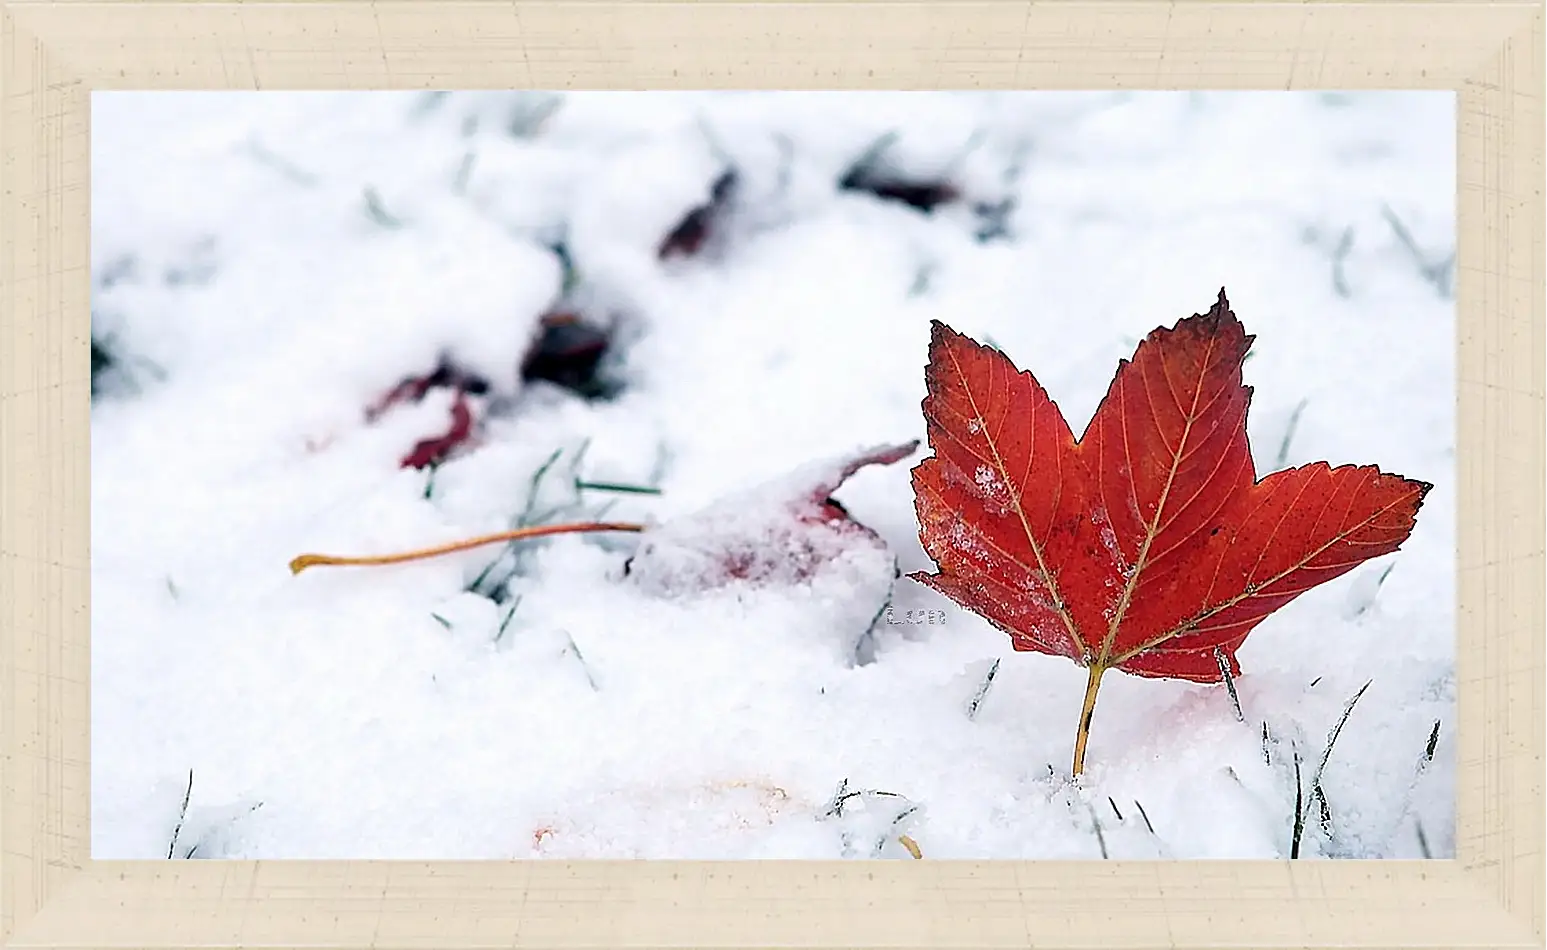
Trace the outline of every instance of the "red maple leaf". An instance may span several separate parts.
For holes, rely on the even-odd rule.
[[[923,409],[933,455],[912,469],[921,541],[939,569],[909,575],[981,615],[1008,634],[1015,649],[1068,657],[1090,671],[1075,745],[1073,775],[1082,771],[1090,720],[1102,676],[1110,668],[1144,676],[1215,682],[1240,671],[1234,653],[1258,622],[1311,587],[1340,576],[1365,560],[1395,551],[1408,536],[1429,485],[1364,466],[1307,465],[1257,478],[1244,425],[1251,393],[1240,371],[1251,343],[1222,292],[1213,308],[1152,332],[1119,367],[1086,432],[1077,440],[1042,385],[1000,353],[934,322]]]

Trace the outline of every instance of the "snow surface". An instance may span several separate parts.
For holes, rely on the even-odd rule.
[[[930,858],[1287,858],[1292,844],[1297,756],[1306,805],[1301,857],[1454,855],[1454,243],[1454,99],[1449,93],[904,94],[98,93],[93,96],[93,331],[119,350],[118,381],[93,402],[93,856],[99,858],[907,857],[903,833]],[[1226,688],[1107,675],[1080,783],[1067,777],[1085,673],[1065,660],[1012,652],[1002,632],[904,576],[873,635],[863,636],[885,596],[864,553],[851,569],[665,597],[621,579],[641,535],[572,535],[399,566],[286,571],[296,553],[384,553],[505,528],[523,515],[668,522],[814,461],[925,436],[919,405],[931,318],[997,346],[1039,379],[1080,432],[1117,366],[1149,329],[1208,308],[1222,284],[1256,345],[1244,372],[1255,393],[1248,427],[1260,470],[1313,461],[1365,463],[1435,483],[1405,548],[1305,595],[1264,622],[1240,650],[1240,722]],[[518,392],[515,367],[566,275],[550,244],[565,240],[587,311],[624,317],[618,398],[591,403],[544,384]],[[479,445],[428,476],[397,464],[416,440],[444,431],[451,397],[442,391],[364,424],[363,407],[445,351],[496,383]],[[836,497],[885,542],[903,572],[925,569],[908,472],[912,459],[858,471]],[[930,213],[836,187],[846,168],[879,142],[893,171],[951,178],[965,197]],[[660,263],[654,249],[731,163],[741,176],[734,209],[698,257]],[[1331,729],[1367,681],[1319,781],[1326,805],[1309,790]],[[574,491],[576,478],[660,487],[660,495]],[[976,208],[1011,200],[999,234]]]

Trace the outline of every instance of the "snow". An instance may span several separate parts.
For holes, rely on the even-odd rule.
[[[1454,98],[1450,93],[550,94],[95,93],[93,103],[93,334],[119,354],[92,413],[92,853],[95,858],[908,858],[904,833],[930,858],[1286,858],[1291,850],[1296,760],[1307,784],[1347,703],[1367,682],[1326,763],[1300,857],[1451,857],[1455,849],[1454,494]],[[1314,461],[1369,464],[1434,483],[1405,548],[1306,594],[1265,621],[1239,651],[1241,722],[1225,688],[1110,674],[1103,681],[1083,777],[1067,776],[1086,675],[1066,659],[1013,653],[1003,632],[903,575],[933,567],[918,543],[909,459],[859,469],[835,495],[880,542],[824,534],[822,567],[662,595],[624,572],[650,534],[575,534],[389,567],[286,569],[297,553],[386,553],[504,529],[519,520],[608,520],[745,529],[760,487],[865,446],[924,437],[920,408],[931,318],[999,348],[1045,387],[1079,433],[1121,360],[1150,329],[1209,307],[1222,284],[1255,343],[1244,374],[1255,391],[1248,426],[1259,471]],[[591,402],[542,383],[519,388],[514,368],[567,281],[557,240],[574,264],[572,300],[618,324],[620,395]],[[496,387],[472,402],[484,424],[477,443],[433,473],[397,467],[405,451],[445,429],[452,396],[441,389],[365,424],[363,409],[406,376],[429,372],[443,352]],[[895,174],[948,175],[963,197],[928,214],[835,184],[867,149]],[[658,261],[656,247],[735,168],[734,206],[696,256]],[[659,495],[575,489],[575,479],[659,488]]]

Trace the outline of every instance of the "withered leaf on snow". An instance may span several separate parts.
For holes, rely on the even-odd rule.
[[[901,444],[877,446],[844,457],[807,464],[778,479],[719,500],[699,512],[673,520],[647,531],[627,568],[630,581],[664,595],[711,589],[737,581],[757,583],[799,583],[837,559],[868,561],[890,573],[894,568],[886,544],[875,532],[853,519],[831,496],[847,478],[866,465],[895,463],[916,451],[918,441]]]

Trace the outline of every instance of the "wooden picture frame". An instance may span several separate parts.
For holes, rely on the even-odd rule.
[[[1543,946],[1544,399],[1543,6],[1538,3],[913,2],[865,0],[276,3],[9,2],[0,2],[0,764],[0,938],[17,947],[208,946],[468,947],[573,945],[1190,947]],[[89,859],[89,100],[92,89],[448,88],[1426,88],[1458,92],[1458,645],[1459,723],[1457,860],[1425,862],[515,862],[108,862]]]

